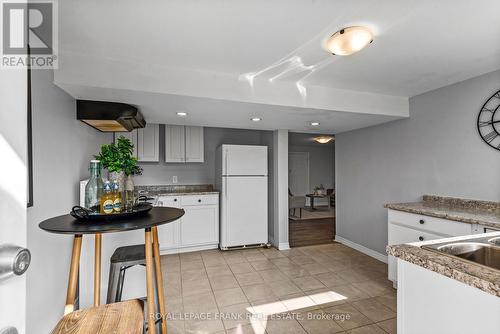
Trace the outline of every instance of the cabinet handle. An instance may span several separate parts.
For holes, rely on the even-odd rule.
[[[177,198],[174,198],[174,202],[178,201],[177,200]]]
[[[198,199],[198,202],[201,203],[201,199]]]
[[[420,224],[424,224],[426,222],[422,219],[420,219],[419,222]]]
[[[419,238],[420,241],[423,241],[424,239],[423,235],[422,237],[421,235]]]

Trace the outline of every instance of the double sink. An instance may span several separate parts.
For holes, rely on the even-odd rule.
[[[466,239],[461,241],[440,243],[422,246],[423,249],[440,252],[447,255],[456,257],[498,270],[500,270],[500,236],[495,236],[497,237]]]

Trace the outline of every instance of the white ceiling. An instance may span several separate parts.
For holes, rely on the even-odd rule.
[[[131,0],[97,1],[64,0],[59,2],[60,68],[55,75],[55,82],[75,97],[111,99],[115,97],[140,106],[148,120],[167,122],[173,109],[187,109],[191,116],[184,121],[202,124],[216,118],[221,126],[247,127],[245,117],[254,113],[266,114],[265,119],[279,118],[280,122],[262,123],[259,128],[274,128],[301,127],[295,130],[308,131],[302,124],[304,119],[314,119],[320,111],[335,120],[327,131],[372,125],[381,122],[408,116],[407,98],[443,86],[496,70],[500,68],[500,1],[496,0],[393,0],[379,1],[369,0],[347,1],[317,0],[313,1],[285,0],[270,1],[218,0],[154,0],[141,3]],[[366,49],[350,57],[332,57],[321,48],[325,37],[343,27],[356,24],[366,25],[375,32],[375,40]],[[252,92],[241,94],[241,84],[252,86]],[[251,78],[256,87],[266,91],[266,96],[255,94]],[[163,95],[148,103],[150,93]],[[352,96],[347,102],[341,98],[347,95]]]

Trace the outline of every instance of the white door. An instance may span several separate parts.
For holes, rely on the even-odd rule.
[[[224,242],[223,247],[227,247],[256,244],[264,243],[268,243],[268,224],[267,177],[224,177],[223,184],[225,197],[224,228]]]
[[[0,153],[3,159],[0,168],[0,266],[10,261],[13,257],[7,257],[6,244],[26,247],[27,243],[27,181],[27,93],[27,75],[25,70],[17,69],[15,70],[2,70],[0,77]],[[0,281],[0,333],[10,327],[16,328],[20,334],[25,333],[26,285],[26,275],[15,276]]]
[[[267,152],[267,146],[234,145],[223,145],[222,149],[223,155],[223,175],[232,175],[236,176],[245,175],[260,175],[264,176],[268,175]]]
[[[289,188],[293,195],[304,195],[310,193],[311,191],[309,183],[309,153],[305,152],[290,152],[288,160],[289,176]]]
[[[165,161],[168,162],[175,162],[173,163],[185,162],[185,126],[169,125],[165,125]]]
[[[148,124],[143,128],[137,130],[137,155],[139,161],[152,162],[159,162],[159,124]]]
[[[204,162],[204,134],[203,127],[191,126],[185,126],[185,148],[186,162]]]

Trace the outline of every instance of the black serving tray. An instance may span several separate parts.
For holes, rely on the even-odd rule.
[[[143,216],[147,214],[153,207],[150,203],[146,203],[142,202],[144,203],[139,203],[134,206],[131,211],[123,211],[118,213],[106,214],[99,214],[93,213],[89,210],[80,206],[74,206],[71,211],[70,215],[80,221],[84,222],[109,221],[123,219],[131,219]]]

